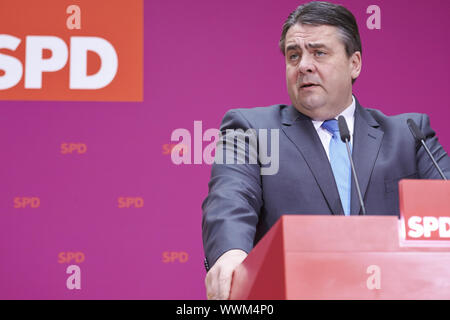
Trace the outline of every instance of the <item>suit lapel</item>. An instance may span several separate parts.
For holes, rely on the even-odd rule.
[[[356,99],[355,120],[353,138],[353,142],[352,155],[363,199],[366,192],[376,159],[377,159],[384,132],[378,129],[379,125],[369,112],[362,107]],[[361,207],[354,182],[354,178],[352,176],[351,199],[351,211],[352,215],[356,215],[360,213]]]
[[[332,170],[325,152],[323,148],[319,137],[312,123],[310,118],[298,112],[293,106],[289,106],[284,110],[283,123],[282,129],[291,142],[296,146],[305,161],[309,167],[326,200],[331,212],[336,215],[344,215],[343,210]]]

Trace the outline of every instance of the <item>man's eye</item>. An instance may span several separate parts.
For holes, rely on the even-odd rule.
[[[299,55],[298,57],[298,54],[292,54],[290,55],[289,56],[290,61],[291,60],[295,60],[298,59]]]
[[[317,51],[315,52],[317,56],[321,56],[325,55],[325,52],[319,51]]]

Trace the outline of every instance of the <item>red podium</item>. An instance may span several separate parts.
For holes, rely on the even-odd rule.
[[[324,216],[286,215],[281,218],[250,253],[244,261],[235,271],[233,276],[230,299],[450,299],[450,184],[444,181],[402,180],[400,184],[400,202],[401,220],[394,216]]]

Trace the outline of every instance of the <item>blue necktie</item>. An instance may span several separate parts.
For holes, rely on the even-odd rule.
[[[329,149],[330,162],[337,186],[342,205],[346,216],[350,215],[351,191],[351,167],[346,148],[346,144],[341,141],[338,125],[338,121],[334,119],[323,121],[325,122],[321,126],[332,134],[332,138],[330,142]]]

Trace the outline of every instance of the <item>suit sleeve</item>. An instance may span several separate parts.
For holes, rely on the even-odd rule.
[[[202,205],[203,214],[202,219],[202,234],[205,253],[208,264],[212,266],[223,253],[232,249],[240,249],[248,252],[252,249],[260,210],[262,206],[262,194],[260,173],[261,169],[259,161],[247,161],[238,163],[238,155],[244,155],[248,158],[250,154],[256,154],[256,146],[250,138],[258,139],[250,124],[238,110],[230,110],[224,117],[220,129],[221,135],[216,150],[216,158],[212,168],[208,195]],[[218,159],[218,149],[224,145],[224,153],[226,160]],[[243,144],[235,143],[237,141],[246,142]]]
[[[445,151],[442,146],[439,142],[435,132],[430,126],[430,121],[428,115],[422,114],[420,125],[421,130],[424,134],[426,138],[425,142],[427,146],[430,150],[447,179],[450,179],[450,159],[448,155]],[[419,143],[417,154],[417,162],[418,172],[421,179],[442,179],[432,162],[425,150]]]

